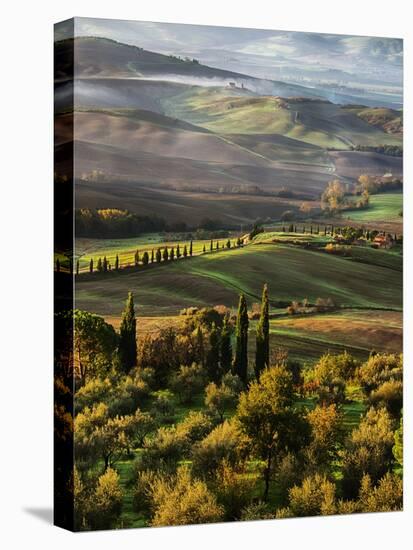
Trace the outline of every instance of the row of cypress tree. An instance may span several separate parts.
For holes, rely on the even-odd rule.
[[[235,332],[236,344],[233,365],[233,372],[238,375],[245,385],[248,381],[248,337],[249,323],[247,302],[244,294],[240,294]],[[269,311],[268,288],[267,284],[264,284],[261,303],[261,310],[256,332],[255,373],[257,380],[260,374],[265,368],[269,366]]]

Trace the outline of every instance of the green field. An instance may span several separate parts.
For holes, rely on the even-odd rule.
[[[381,194],[373,195],[370,198],[369,208],[365,209],[346,212],[346,216],[351,220],[359,222],[397,222],[402,223],[402,218],[399,213],[403,210],[403,195],[400,193],[385,193]]]
[[[301,101],[287,100],[269,96],[254,97],[245,93],[237,97],[226,88],[202,88],[194,86],[170,98],[163,98],[161,102],[166,114],[207,129],[218,134],[276,134],[321,147],[347,147],[351,144],[378,145],[382,143],[401,144],[401,137],[383,133],[382,129],[367,123],[355,114],[331,103],[320,101]]]
[[[140,237],[125,239],[76,239],[76,252],[75,256],[79,258],[80,271],[88,271],[89,267],[89,263],[92,257],[96,267],[97,260],[105,256],[113,267],[116,255],[118,255],[121,268],[130,265],[134,265],[135,259],[135,253],[138,249],[142,261],[142,255],[146,250],[150,255],[153,250],[175,247],[175,251],[179,243],[181,255],[186,244],[189,255],[189,250],[190,240],[183,235],[177,236],[173,239],[159,233],[153,233]],[[193,240],[193,255],[198,255],[202,253],[204,245],[208,252],[210,244],[210,239],[205,240]],[[228,237],[219,239],[213,239],[214,245],[218,242],[220,248],[227,243]],[[231,242],[234,246],[236,239],[231,238]]]
[[[76,295],[78,307],[106,315],[117,316],[122,309],[122,304],[129,290],[134,291],[139,314],[144,316],[175,315],[183,307],[222,304],[232,307],[236,306],[239,293],[244,291],[250,304],[259,301],[263,282],[268,282],[273,308],[278,301],[287,302],[306,298],[314,303],[318,297],[331,297],[341,307],[401,309],[401,276],[395,276],[395,270],[380,265],[381,253],[377,254],[377,262],[365,263],[338,256],[280,244],[253,244],[240,249],[225,250],[171,263],[151,266],[145,269],[81,278],[77,283]],[[399,258],[394,255],[394,266],[399,265]]]

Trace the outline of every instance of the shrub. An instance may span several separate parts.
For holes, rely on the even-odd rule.
[[[223,509],[217,502],[215,497],[208,489],[204,482],[196,479],[192,481],[188,467],[179,468],[176,476],[170,477],[169,476],[159,477],[154,481],[150,485],[151,496],[154,513],[151,523],[154,526],[163,526],[210,523],[216,522],[221,520],[223,516]]]
[[[385,512],[402,510],[403,500],[403,484],[401,478],[394,474],[388,472],[380,480],[376,488],[372,486],[371,478],[366,474],[362,479],[359,499],[359,503],[361,511],[366,512]]]
[[[243,521],[252,521],[259,520],[274,519],[275,515],[270,513],[268,509],[268,505],[261,501],[255,503],[251,503],[242,510],[240,519]]]
[[[170,428],[160,427],[154,435],[154,436],[146,438],[144,445],[143,452],[141,456],[141,469],[156,470],[171,472],[175,471],[179,462],[187,449],[187,440],[185,436],[177,431],[176,428]]]
[[[198,441],[202,440],[204,438],[210,433],[213,428],[213,423],[210,417],[199,411],[191,411],[182,422],[179,423],[176,428],[178,434],[185,438],[189,443],[191,445]]]
[[[375,407],[385,407],[393,417],[399,417],[403,404],[403,385],[401,381],[391,380],[385,382],[376,389],[371,392],[369,399],[370,404]]]
[[[323,515],[331,515],[336,513],[335,486],[325,475],[315,474],[314,476],[308,477],[302,482],[301,486],[295,486],[289,490],[289,509],[293,517],[297,517]]]
[[[88,522],[93,529],[109,529],[115,527],[122,509],[122,492],[119,481],[119,476],[115,470],[109,468],[104,474],[99,477],[97,486],[94,493],[92,504],[94,505],[89,507],[88,518]]]
[[[241,434],[238,427],[234,421],[226,421],[219,425],[208,435],[204,439],[194,446],[193,453],[193,469],[196,475],[203,476],[213,475],[216,470],[224,458],[229,464],[234,466],[239,463],[242,457],[242,451],[245,444],[245,440]]]
[[[345,452],[343,456],[343,479],[342,481],[343,493],[346,498],[355,498],[359,491],[361,480],[365,474],[369,474],[373,483],[377,482],[389,469],[393,460],[392,449],[394,442],[393,421],[386,409],[378,409],[370,408],[360,423],[359,427],[353,430]]]
[[[173,391],[177,394],[181,403],[191,403],[195,394],[201,390],[204,384],[203,370],[201,365],[194,363],[190,366],[181,366],[178,372],[171,377],[170,386]]]
[[[230,521],[240,519],[243,510],[252,500],[254,484],[254,480],[250,477],[246,476],[244,472],[232,466],[225,460],[221,462],[216,473],[216,478],[215,482],[217,499],[218,503],[222,505],[224,510],[224,519]]]
[[[164,392],[157,394],[155,401],[153,402],[151,412],[155,419],[160,423],[170,424],[174,422],[175,413],[175,409],[172,398],[169,393]]]
[[[213,381],[205,388],[205,404],[212,413],[219,415],[221,422],[223,419],[225,412],[236,404],[237,398],[232,389],[223,383],[218,387]]]
[[[371,391],[375,390],[382,384],[387,381],[401,381],[403,372],[402,361],[402,355],[390,354],[376,354],[371,356],[357,371],[358,378],[366,394],[369,395]]]

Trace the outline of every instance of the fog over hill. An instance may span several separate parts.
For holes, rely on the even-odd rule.
[[[367,105],[400,108],[402,104],[403,60],[403,40],[395,38],[353,36],[298,32],[189,25],[147,22],[75,18],[75,36],[89,36],[102,37],[167,55],[195,58],[202,64],[226,71],[239,73],[260,79],[279,81],[309,88],[309,92],[340,103],[360,102]],[[65,30],[62,24],[58,37],[65,38]]]

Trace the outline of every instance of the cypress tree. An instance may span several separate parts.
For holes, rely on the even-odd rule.
[[[79,275],[79,260],[77,260],[76,263],[76,275]]]
[[[152,248],[151,253],[151,263],[154,263],[154,251]]]
[[[181,257],[181,253],[179,244],[178,243],[176,251],[176,255],[178,259]]]
[[[161,255],[161,250],[158,248],[156,252],[156,262],[159,263],[161,262],[161,258],[162,254]]]
[[[214,250],[213,249],[213,242],[211,239],[210,244],[210,251]]]
[[[90,259],[89,268],[89,272],[92,273],[93,273],[93,258]]]
[[[226,244],[227,248],[230,249],[231,247],[231,242],[228,238],[228,240]]]
[[[102,261],[100,257],[99,258],[97,264],[97,268],[98,272],[102,272]]]
[[[209,347],[208,351],[206,355],[206,367],[209,381],[218,382],[220,381],[220,367],[219,363],[220,355],[220,338],[219,331],[214,323],[211,329],[209,339]]]
[[[166,246],[163,251],[163,259],[164,261],[168,261],[169,257],[168,249]]]
[[[140,251],[136,250],[135,255],[135,266],[138,266],[139,264],[140,259],[139,254],[139,252]]]
[[[120,363],[124,372],[129,372],[132,368],[136,366],[137,354],[136,329],[136,321],[133,296],[132,292],[129,291],[125,309],[122,315],[122,319],[120,327],[119,344],[119,353]]]
[[[187,245],[184,245],[183,254],[184,258],[186,258],[188,256]]]
[[[205,253],[206,252],[206,248],[204,243],[203,248],[203,253]]]
[[[258,381],[260,374],[265,368],[269,366],[269,312],[268,291],[267,284],[264,284],[262,296],[261,312],[256,334],[256,347],[255,370],[255,374]]]
[[[144,266],[148,265],[149,261],[149,255],[147,251],[146,250],[143,254],[142,259],[142,263]]]
[[[219,241],[217,241],[216,246],[216,250],[219,250]]]
[[[198,324],[198,326],[196,334],[196,344],[197,362],[203,366],[205,366],[205,355],[204,336],[201,328]]]
[[[106,256],[104,256],[103,263],[103,272],[107,272],[108,270],[108,262]]]
[[[115,262],[115,270],[118,271],[119,269],[119,259],[118,255],[116,255]]]
[[[191,239],[190,244],[189,250],[189,254],[192,258],[193,252],[193,243]]]
[[[60,271],[60,262],[58,258],[56,260],[56,272],[59,273]]]
[[[170,251],[170,260],[174,260],[175,252],[173,246]]]
[[[231,329],[228,315],[225,317],[221,334],[220,353],[220,361],[222,375],[226,373],[231,369],[232,359]]]
[[[246,385],[248,380],[248,326],[249,324],[247,306],[246,300],[244,294],[240,295],[235,333],[236,339],[236,344],[235,355],[233,363],[233,370],[234,374],[238,375],[244,384]]]

